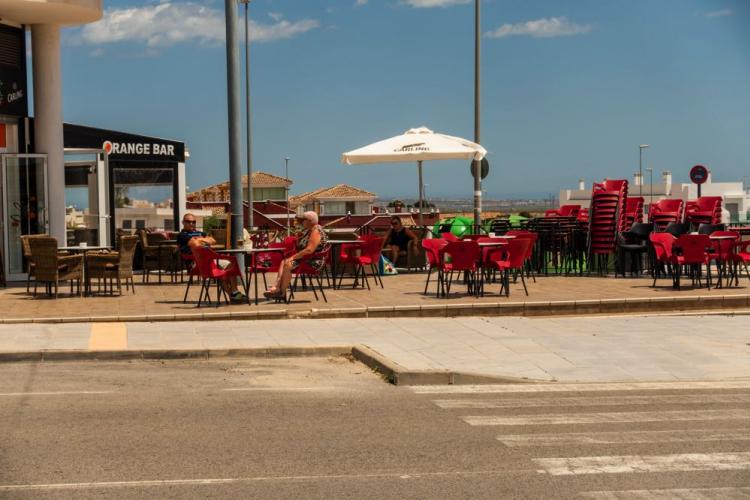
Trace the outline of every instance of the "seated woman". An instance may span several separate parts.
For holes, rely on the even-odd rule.
[[[391,219],[391,227],[385,237],[384,242],[383,254],[390,259],[395,266],[401,252],[407,252],[409,241],[414,241],[415,243],[412,247],[415,257],[418,253],[418,237],[414,232],[402,225],[400,217],[394,215]],[[386,252],[390,252],[389,256]]]
[[[321,226],[318,223],[318,215],[313,211],[308,211],[303,214],[303,226],[304,230],[297,240],[296,252],[291,256],[282,261],[275,286],[271,287],[264,295],[270,299],[279,299],[285,297],[287,289],[291,283],[292,271],[297,268],[301,260],[305,257],[309,255],[321,252],[327,247],[327,237]],[[326,263],[324,259],[314,259],[306,261],[310,266],[319,271],[325,267]]]

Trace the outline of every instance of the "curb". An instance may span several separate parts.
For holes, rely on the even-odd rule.
[[[19,362],[105,361],[212,359],[248,358],[324,357],[348,355],[380,374],[389,383],[402,386],[419,385],[442,385],[549,382],[510,377],[494,376],[444,370],[423,370],[411,371],[394,362],[365,345],[354,346],[324,346],[304,347],[282,346],[262,348],[222,349],[130,350],[108,351],[66,350],[50,350],[0,353],[0,363]]]
[[[295,319],[378,318],[411,317],[503,316],[525,317],[607,315],[643,313],[712,312],[720,311],[740,313],[746,309],[750,309],[750,294],[738,295],[716,295],[654,297],[650,298],[601,299],[569,301],[546,301],[426,304],[420,305],[355,307],[300,310],[274,309],[252,311],[202,312],[191,313],[120,316],[0,318],[0,324],[39,323],[43,324],[97,322],[144,322]]]

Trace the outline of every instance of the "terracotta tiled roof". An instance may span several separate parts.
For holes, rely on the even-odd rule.
[[[224,201],[229,199],[229,181],[205,187],[198,191],[187,194],[188,200],[201,201]],[[293,182],[282,177],[260,171],[257,171],[252,173],[253,179],[253,187],[263,188],[284,187],[290,186]],[[243,187],[247,187],[247,177],[245,174],[242,178],[242,183]]]
[[[293,182],[282,177],[260,171],[254,171],[252,177],[254,187],[284,187],[291,186]],[[247,177],[245,174],[242,178],[243,186],[247,186]]]
[[[378,196],[373,193],[351,186],[344,184],[338,184],[338,185],[326,188],[321,188],[317,190],[290,197],[290,204],[303,204],[311,201],[323,199],[346,199],[346,200],[363,198],[368,199]]]

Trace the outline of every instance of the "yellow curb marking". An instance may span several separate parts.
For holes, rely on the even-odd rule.
[[[125,323],[92,323],[91,326],[89,346],[89,350],[116,350],[127,349],[127,328]]]

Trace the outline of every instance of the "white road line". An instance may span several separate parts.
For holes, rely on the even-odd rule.
[[[499,384],[477,385],[455,385],[411,386],[412,391],[419,394],[466,394],[499,393],[525,393],[548,392],[573,392],[655,390],[726,389],[750,389],[750,380],[745,381],[671,382],[599,383],[571,383],[549,384]]]
[[[55,391],[53,392],[22,392],[4,393],[0,393],[0,397],[13,397],[36,396],[51,396],[74,395],[87,395],[110,394],[116,391]]]
[[[652,443],[693,442],[726,441],[745,441],[750,440],[750,428],[742,429],[718,430],[707,429],[699,430],[634,431],[630,432],[594,432],[535,434],[498,435],[496,439],[509,447],[550,446],[582,445],[591,444],[619,444]]]
[[[729,409],[725,410],[664,411],[644,412],[573,413],[508,416],[501,417],[495,416],[468,416],[460,417],[467,423],[474,426],[535,425],[593,424],[608,423],[683,421],[728,420],[750,419],[750,410]]]
[[[224,478],[187,479],[124,481],[38,484],[12,484],[0,485],[0,492],[7,491],[73,490],[107,488],[134,488],[170,486],[213,485],[254,482],[295,481],[339,480],[384,478],[389,479],[400,479],[404,480],[437,477],[455,477],[498,476],[522,473],[535,473],[533,469],[505,469],[501,470],[467,471],[406,472],[390,472],[362,474],[314,475],[282,476],[267,476]]]
[[[539,472],[556,476],[565,475],[600,474],[644,473],[667,472],[708,471],[750,470],[750,452],[738,452],[734,453],[707,453],[662,455],[652,456],[605,456],[562,458],[537,458],[531,460],[543,468]]]
[[[469,408],[480,409],[506,408],[546,407],[551,406],[615,406],[665,404],[691,404],[750,403],[750,393],[743,394],[712,394],[678,395],[621,396],[564,397],[560,398],[520,398],[486,399],[479,400],[473,399],[445,399],[432,401],[439,407],[445,409]]]
[[[655,490],[635,490],[582,492],[581,496],[585,498],[589,498],[597,500],[710,500],[737,500],[750,498],[750,487],[724,487],[722,488],[669,489]]]
[[[245,392],[249,391],[268,392],[290,392],[321,391],[329,391],[335,389],[332,387],[240,387],[238,388],[228,388],[222,389],[222,391],[233,392]]]

